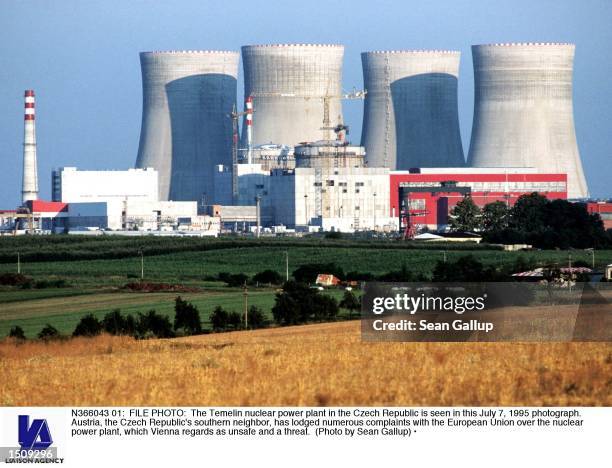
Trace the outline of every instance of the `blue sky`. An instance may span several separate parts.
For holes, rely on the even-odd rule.
[[[50,172],[53,167],[73,165],[93,169],[133,167],[137,152],[141,118],[141,82],[138,52],[148,50],[181,49],[238,49],[242,44],[304,42],[345,44],[344,88],[362,87],[360,52],[369,50],[428,48],[461,50],[462,54],[459,84],[459,114],[464,148],[467,155],[471,131],[473,104],[473,78],[470,44],[497,42],[574,42],[576,46],[574,102],[577,137],[592,196],[612,196],[612,53],[612,0],[537,0],[341,1],[217,1],[87,0],[0,0],[0,209],[14,207],[20,201],[23,121],[23,90],[33,87],[37,94],[37,128],[40,196],[50,198]],[[351,127],[351,140],[360,141],[362,102],[345,101],[345,120]],[[242,81],[240,77],[238,100],[242,101]]]

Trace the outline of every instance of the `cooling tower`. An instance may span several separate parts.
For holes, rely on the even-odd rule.
[[[322,140],[330,131],[321,129],[324,125],[324,110],[327,104],[330,125],[334,126],[342,121],[341,100],[342,87],[341,81],[344,46],[335,45],[288,44],[284,45],[251,45],[242,47],[242,54],[244,70],[245,96],[253,96],[254,121],[252,135],[254,146],[272,143],[276,144],[295,145],[301,142]],[[243,138],[243,146],[247,145]]]
[[[169,52],[145,52],[140,54],[143,88],[143,111],[139,150],[136,164],[137,168],[154,167],[159,173],[159,190],[160,200],[190,200],[210,202],[213,195],[213,169],[217,164],[231,165],[232,123],[230,115],[236,103],[237,81],[239,54],[235,52],[217,51],[175,51]]]
[[[568,198],[586,197],[588,192],[577,145],[573,119],[572,86],[573,62],[575,46],[571,44],[547,44],[509,44],[477,45],[472,47],[475,81],[475,104],[472,134],[468,162],[473,167],[536,167],[540,172],[553,173],[568,173]]]
[[[457,88],[460,53],[453,51],[387,51],[365,52],[361,54],[364,80],[364,86],[367,91],[365,102],[362,135],[362,144],[366,149],[367,162],[369,167],[388,167],[392,169],[404,170],[416,167],[460,167],[465,165],[458,120]]]

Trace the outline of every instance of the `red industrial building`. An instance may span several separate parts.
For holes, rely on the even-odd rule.
[[[586,206],[589,213],[599,214],[604,224],[604,229],[612,229],[612,201],[608,201],[606,202],[587,202]]]
[[[567,199],[567,174],[542,174],[531,168],[421,168],[407,171],[395,171],[390,173],[390,216],[402,218],[401,230],[405,230],[408,213],[411,226],[435,230],[444,229],[448,224],[448,215],[454,206],[467,195],[470,195],[476,204],[481,207],[495,201],[501,201],[512,206],[520,196],[536,191],[550,199]]]

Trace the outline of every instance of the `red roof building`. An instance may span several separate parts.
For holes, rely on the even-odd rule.
[[[409,209],[411,224],[420,228],[443,229],[447,226],[449,213],[459,201],[469,194],[475,203],[480,207],[499,200],[512,206],[521,195],[537,192],[549,199],[567,199],[567,174],[541,174],[530,168],[421,168],[408,171],[394,171],[390,173],[390,217],[400,217],[400,210]],[[404,198],[408,197],[408,207],[402,207],[400,198]]]
[[[612,202],[589,202],[585,205],[587,206],[587,211],[592,214],[599,214],[604,224],[604,229],[612,229]]]

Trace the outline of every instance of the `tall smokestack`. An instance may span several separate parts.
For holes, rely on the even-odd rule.
[[[24,131],[23,175],[22,186],[22,202],[24,203],[30,200],[34,200],[38,199],[38,187],[37,164],[36,146],[35,123],[35,99],[33,90],[25,90]]]

